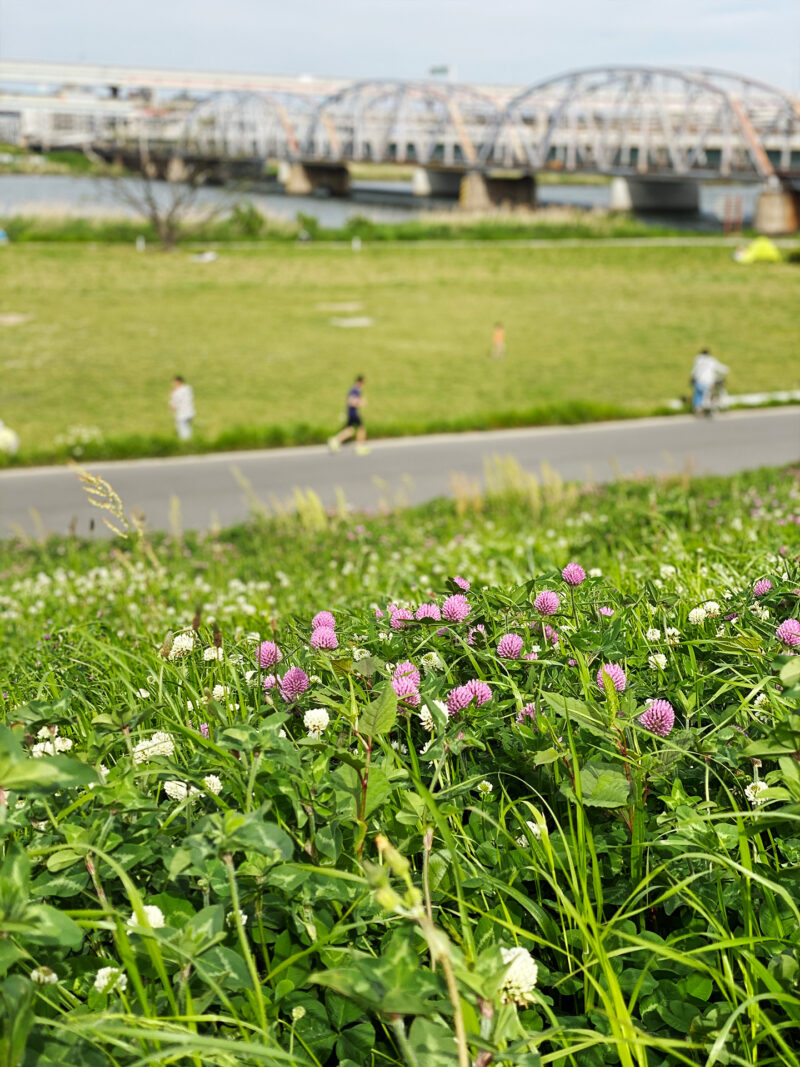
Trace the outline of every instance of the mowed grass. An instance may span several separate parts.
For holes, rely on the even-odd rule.
[[[477,424],[501,413],[590,401],[648,406],[686,392],[692,357],[703,343],[731,367],[730,391],[788,388],[798,384],[797,311],[800,272],[792,265],[741,267],[726,247],[588,247],[458,246],[366,245],[356,254],[349,247],[283,246],[223,250],[214,264],[195,263],[188,252],[138,254],[128,247],[32,245],[6,247],[0,256],[0,312],[31,315],[24,325],[0,326],[0,416],[20,433],[23,449],[44,449],[71,425],[95,425],[107,436],[171,433],[167,396],[172,375],[180,372],[195,386],[199,433],[209,438],[234,427],[311,425],[336,429],[341,422],[344,394],[355,372],[368,376],[368,420],[373,429],[407,426],[417,431],[456,418]],[[508,355],[503,362],[488,359],[492,326],[498,318],[506,323]],[[342,328],[330,320],[356,317],[374,320],[367,328]]]

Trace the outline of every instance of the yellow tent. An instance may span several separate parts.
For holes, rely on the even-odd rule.
[[[737,262],[748,264],[764,262],[781,262],[783,258],[781,252],[771,239],[764,236],[758,236],[745,248],[737,250],[734,256]]]

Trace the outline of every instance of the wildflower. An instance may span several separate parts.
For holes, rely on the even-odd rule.
[[[236,912],[231,911],[226,914],[226,924],[231,928],[236,926]],[[238,909],[238,914],[242,927],[247,923],[248,917],[246,913],[240,909]]]
[[[467,645],[474,645],[476,640],[476,636],[479,636],[485,639],[486,635],[485,627],[481,624],[477,624],[476,626],[471,628],[468,633],[467,640]]]
[[[309,687],[309,679],[306,673],[300,668],[295,667],[289,669],[280,680],[280,689],[283,700],[287,703],[295,702]]]
[[[416,620],[430,619],[437,621],[441,621],[441,612],[438,605],[431,603],[426,603],[419,605],[415,614]]]
[[[549,616],[553,615],[558,611],[560,604],[560,598],[556,592],[549,590],[545,590],[538,594],[534,601],[534,608],[542,614]]]
[[[392,687],[398,700],[410,706],[417,706],[420,702],[420,695],[417,686],[411,677],[407,676],[399,676],[395,675],[392,680]]]
[[[399,630],[403,629],[406,621],[413,620],[413,614],[406,608],[396,608],[390,612],[390,625],[392,629]]]
[[[31,747],[31,755],[35,758],[40,758],[44,756],[53,756],[71,750],[73,746],[73,741],[69,738],[62,737],[55,735],[49,735],[51,740],[42,741],[35,744]]]
[[[434,651],[430,651],[422,656],[420,661],[423,668],[426,673],[444,670],[444,665],[438,654]]]
[[[694,608],[689,612],[688,621],[693,625],[700,625],[706,620],[707,614],[705,607],[699,606]]]
[[[352,651],[352,657],[354,662],[358,662],[362,660],[370,657],[371,653],[367,649],[361,648],[354,648]]]
[[[652,732],[662,737],[667,737],[674,727],[675,715],[672,706],[666,699],[655,699],[650,702],[645,710],[638,718],[640,724]]]
[[[497,646],[497,653],[500,658],[507,659],[519,659],[523,645],[523,640],[518,634],[508,633],[501,638]]]
[[[795,647],[800,645],[800,621],[793,619],[787,619],[778,626],[775,632],[776,636],[781,643],[788,647]]]
[[[310,737],[320,737],[329,724],[330,719],[327,710],[323,708],[317,708],[306,711],[303,721]]]
[[[269,641],[265,641],[260,643],[258,653],[259,663],[262,668],[267,668],[275,665],[280,662],[282,658],[282,654],[276,643]]]
[[[649,666],[653,669],[665,670],[667,666],[667,658],[665,654],[661,653],[650,654],[648,660]]]
[[[182,801],[197,791],[187,783],[179,780],[169,780],[164,783],[164,790],[168,797],[176,801]]]
[[[263,688],[266,694],[278,684],[279,678],[274,674],[269,674],[264,677],[262,682]]]
[[[645,638],[648,642],[655,642],[661,640],[661,631],[657,628],[651,628],[646,631]]]
[[[574,562],[571,562],[564,567],[561,573],[564,581],[571,586],[577,586],[583,583],[586,579],[586,573],[580,565]]]
[[[767,578],[758,580],[754,585],[753,590],[754,596],[759,597],[763,596],[770,592],[774,587],[772,582]]]
[[[306,1009],[301,1005],[296,1005],[292,1010],[291,1014],[293,1022],[299,1022],[305,1017],[306,1013]]]
[[[320,611],[312,618],[312,629],[316,630],[321,627],[331,629],[335,629],[336,625],[335,618],[330,611]]]
[[[750,803],[756,806],[766,803],[767,798],[760,795],[769,788],[766,782],[759,780],[755,780],[746,787],[744,791],[746,797]]]
[[[510,949],[504,948],[500,950],[503,963],[507,968],[501,991],[501,998],[504,1003],[512,1002],[525,1006],[536,988],[538,977],[538,967],[528,950],[519,945]]]
[[[464,592],[469,591],[471,587],[471,583],[469,581],[458,575],[457,575],[452,578],[455,585],[459,588]]]
[[[591,578],[598,578],[602,577],[602,570],[596,567],[589,570],[588,575]]]
[[[608,606],[601,606],[598,610],[600,615],[607,617],[613,616],[614,610]]]
[[[222,790],[222,780],[216,775],[210,774],[203,777],[203,783],[207,790],[215,795],[219,795]]]
[[[311,646],[316,649],[332,650],[338,648],[338,639],[334,629],[324,626],[319,626],[313,630],[310,640]]]
[[[542,831],[538,823],[531,820],[527,820],[526,825],[533,837],[540,839]],[[523,848],[527,846],[529,842],[527,837],[523,834],[516,837],[516,842],[519,847]]]
[[[175,750],[174,740],[170,734],[163,731],[155,731],[152,735],[136,744],[133,749],[133,760],[135,764],[139,764],[159,756],[171,757]]]
[[[707,618],[715,618],[719,616],[721,611],[720,606],[716,601],[711,600],[706,602],[704,606]]]
[[[536,721],[537,717],[537,711],[535,703],[528,703],[517,714],[515,720],[518,724],[522,724],[528,719]]]
[[[213,661],[222,662],[224,655],[222,647],[217,647],[211,646],[204,649],[203,656],[204,661]]]
[[[35,984],[44,985],[56,984],[59,979],[58,974],[50,968],[45,966],[40,966],[31,970],[30,978]]]
[[[680,636],[680,632],[677,628],[671,627],[665,627],[665,640],[667,645],[671,647],[675,647],[679,644]]]
[[[393,679],[405,678],[411,681],[414,687],[418,687],[420,683],[420,672],[411,661],[404,661],[396,666],[393,671]]]
[[[768,619],[770,615],[769,609],[763,605],[757,604],[752,607],[752,612],[759,620],[764,621]]]
[[[475,699],[476,705],[480,706],[491,700],[492,694],[490,686],[486,683],[477,679],[473,679],[466,683],[466,687]]]
[[[469,689],[465,686],[459,686],[452,689],[448,695],[446,703],[449,715],[451,716],[466,708],[472,701],[473,695]]]
[[[142,910],[146,920],[144,928],[158,929],[166,925],[165,918],[160,908],[155,905],[143,905]],[[134,911],[127,921],[127,925],[130,929],[134,930],[143,928],[135,911]]]
[[[427,706],[423,705],[418,712],[419,719],[423,729],[429,733],[433,731],[435,723],[431,712]]]
[[[471,607],[466,597],[462,594],[454,594],[446,599],[443,604],[441,610],[442,618],[452,622],[463,622],[471,612]]]
[[[127,976],[120,968],[113,966],[107,966],[98,970],[95,978],[94,985],[95,990],[99,993],[112,992],[124,993],[127,987],[128,981]]]
[[[762,691],[754,699],[753,703],[756,708],[759,708],[769,704],[769,697],[766,693]]]
[[[136,695],[142,699],[149,699],[150,695],[148,690],[143,688],[139,688],[141,689],[136,690]]]
[[[662,564],[660,567],[660,574],[663,580],[664,579],[674,576],[677,572],[677,568],[673,565],[669,564]]]
[[[538,656],[539,648],[530,651],[523,656],[523,660],[528,661],[533,661],[538,660]]]
[[[604,681],[603,674],[608,677],[616,691],[621,692],[626,688],[627,681],[626,676],[622,669],[617,664],[604,664],[597,674],[597,684],[602,690],[604,687]]]
[[[224,701],[229,693],[229,687],[218,684],[212,688],[212,697],[215,701],[222,702]]]
[[[191,653],[194,649],[195,638],[193,631],[177,634],[174,638],[168,655],[169,659],[174,661]]]
[[[487,798],[493,790],[493,784],[487,780],[483,780],[478,784],[477,788],[482,798]]]

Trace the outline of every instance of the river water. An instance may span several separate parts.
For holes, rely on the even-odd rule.
[[[264,186],[237,189],[210,187],[199,189],[196,202],[199,208],[231,208],[237,201],[248,200],[264,215],[293,220],[300,213],[316,217],[321,225],[333,228],[341,226],[353,215],[365,216],[376,222],[394,222],[418,218],[430,211],[451,211],[457,208],[452,200],[421,199],[412,196],[410,182],[353,182],[351,198],[346,200],[323,196],[288,197],[276,187]],[[135,216],[136,210],[121,199],[115,181],[89,177],[53,175],[1,175],[0,180],[0,219],[15,216],[90,217]],[[700,215],[695,217],[666,216],[658,220],[689,229],[718,229],[725,215],[726,200],[739,199],[745,223],[752,220],[760,187],[752,185],[709,184],[700,186]],[[562,205],[583,209],[608,208],[610,189],[609,185],[573,184],[553,185],[541,184],[537,190],[538,202],[543,205]],[[135,189],[139,183],[133,178],[128,183]],[[160,195],[167,195],[167,188],[163,187]]]

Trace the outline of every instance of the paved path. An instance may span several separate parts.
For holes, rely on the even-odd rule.
[[[247,517],[251,499],[290,501],[294,488],[313,488],[327,505],[334,504],[338,488],[352,507],[371,508],[400,499],[414,504],[450,492],[452,472],[480,479],[487,456],[512,456],[529,471],[547,463],[567,479],[607,481],[621,475],[669,473],[690,469],[698,473],[726,473],[800,460],[800,405],[753,412],[732,412],[711,421],[679,416],[579,426],[439,435],[374,442],[370,456],[358,457],[347,447],[335,456],[318,447],[90,464],[88,469],[110,481],[129,510],[140,509],[151,527],[169,528],[174,498],[179,501],[182,527],[199,530],[214,524],[228,525]],[[62,466],[0,472],[0,537],[21,528],[31,533],[47,532],[67,533],[71,524],[78,533],[87,534],[92,516],[101,532],[100,514],[87,503],[75,472]]]

